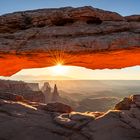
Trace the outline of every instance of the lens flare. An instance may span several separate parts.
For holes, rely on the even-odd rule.
[[[65,75],[67,72],[67,67],[62,65],[63,64],[59,63],[57,65],[52,67],[52,74],[55,75],[59,76],[60,75]]]

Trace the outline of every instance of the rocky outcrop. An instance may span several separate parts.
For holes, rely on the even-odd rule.
[[[129,22],[140,22],[140,16],[138,15],[132,15],[130,16],[126,16],[125,19]]]
[[[11,75],[15,73],[24,68],[46,67],[54,65],[58,62],[67,65],[72,65],[81,66],[93,69],[114,68],[121,68],[140,64],[140,29],[139,15],[124,17],[116,13],[90,7],[85,7],[75,8],[69,7],[57,9],[46,9],[30,11],[18,12],[1,16],[0,17],[0,75],[6,76]]]
[[[25,99],[30,101],[37,102],[44,102],[45,100],[44,94],[40,91],[33,91],[30,86],[32,85],[29,86],[28,83],[26,83],[22,81],[18,81],[4,80],[0,80],[0,96],[3,96],[3,94],[7,94],[5,95],[9,96],[9,94],[14,94],[23,96]]]
[[[120,110],[129,110],[131,107],[132,102],[133,103],[131,98],[126,98],[128,97],[125,98],[120,102],[117,104],[116,103],[115,109]]]
[[[51,112],[56,112],[65,113],[69,113],[73,111],[73,109],[69,106],[68,105],[56,102],[54,103],[48,103],[46,107],[44,109]]]
[[[39,91],[40,90],[39,85],[39,83],[28,83],[28,86],[34,91]]]
[[[42,88],[41,86],[41,91],[45,93],[45,91],[47,95],[47,92],[51,92],[51,87],[49,83],[50,82],[44,82]]]
[[[0,91],[0,99],[8,100],[17,101],[24,101],[24,100],[23,96],[11,93],[7,92],[4,92]]]
[[[62,114],[55,117],[54,120],[55,122],[64,127],[73,129],[78,130],[82,129],[81,128],[95,119],[95,116],[89,113],[90,114],[86,113],[73,112],[69,114]]]
[[[45,82],[42,88],[41,89],[41,90],[43,93],[45,97],[45,103],[47,103],[51,102],[52,98],[52,94],[50,84],[47,82]]]
[[[128,98],[132,100],[130,108],[126,110],[111,110],[105,113],[93,112],[87,112],[83,113],[77,112],[70,112],[73,110],[69,110],[70,107],[66,105],[58,103],[52,103],[48,105],[33,102],[25,101],[27,102],[7,100],[0,99],[0,140],[6,139],[15,140],[39,140],[37,139],[43,140],[47,139],[54,140],[78,140],[76,139],[85,140],[106,140],[104,139],[111,140],[139,140],[140,136],[140,95],[134,95]],[[51,110],[45,109],[50,108]]]
[[[120,110],[130,110],[131,108],[131,107],[135,106],[139,107],[140,106],[139,101],[140,103],[140,95],[132,95],[134,96],[126,97],[121,101],[117,104],[116,103],[115,109]]]
[[[20,92],[26,91],[24,92],[31,90],[31,89],[28,85],[28,84],[22,81],[18,81],[6,80],[0,80],[0,86],[1,84],[0,89],[0,90],[5,91],[14,91],[15,93]]]
[[[60,98],[58,90],[56,84],[54,86],[54,90],[52,94],[52,102],[57,102],[59,99]]]
[[[60,101],[61,96],[60,98],[58,90],[57,87],[57,86],[55,83],[54,88],[52,93],[50,85],[48,82],[45,82],[42,88],[41,87],[41,91],[44,93],[45,99],[45,103],[48,103]]]
[[[41,28],[47,26],[62,26],[75,24],[77,22],[85,23],[90,24],[101,24],[103,20],[104,21],[122,21],[125,19],[118,14],[97,9],[91,8],[93,7],[74,8],[70,7],[65,7],[67,8],[53,9],[46,9],[30,11],[21,12],[17,12],[12,14],[8,14],[3,16],[1,16],[0,25],[0,32],[3,33],[12,33],[21,30],[29,29],[35,27]]]

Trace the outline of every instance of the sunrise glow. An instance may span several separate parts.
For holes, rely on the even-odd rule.
[[[0,78],[17,80],[21,80],[38,79],[44,79],[49,80],[53,79],[58,80],[63,79],[67,80],[76,79],[95,80],[139,80],[140,78],[140,66],[130,67],[122,69],[115,69],[111,70],[109,69],[97,70],[93,70],[82,67],[72,66],[61,65],[60,63],[55,66],[43,68],[24,69],[15,74],[10,77],[4,77],[0,76]]]
[[[52,75],[65,75],[67,72],[67,68],[60,63],[56,64],[58,65],[52,67]]]

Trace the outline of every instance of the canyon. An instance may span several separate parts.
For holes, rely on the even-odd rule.
[[[76,102],[68,98],[61,96],[59,92],[56,83],[53,88],[52,88],[48,82],[45,82],[41,88],[39,85],[39,83],[28,83],[23,81],[5,80],[0,80],[0,98],[2,99],[6,99],[10,97],[12,97],[13,94],[15,98],[16,96],[16,94],[19,100],[23,99],[27,101],[42,103],[46,103],[45,104],[49,103],[53,103],[58,102],[66,104],[65,103],[73,107],[76,107]]]
[[[46,138],[50,140],[75,140],[79,139],[84,140],[101,140],[105,139],[110,140],[114,139],[115,140],[138,140],[140,137],[140,95],[135,95],[125,98],[115,106],[113,110],[109,110],[108,112],[85,112],[83,113],[79,112],[75,112],[70,106],[60,103],[50,103],[46,104],[35,102],[28,101],[19,95],[11,94],[7,97],[5,93],[5,99],[0,97],[0,124],[1,122],[0,129],[0,139],[3,140],[9,140],[7,139],[14,140],[32,140],[30,139],[36,140],[40,139],[41,140],[45,140]]]
[[[140,96],[139,94],[126,97],[122,100],[117,103],[114,107],[106,112],[101,112],[97,111],[95,112],[91,111],[81,112],[75,111],[72,106],[67,105],[68,100],[62,100],[64,98],[60,97],[56,84],[52,92],[49,83],[45,82],[43,86],[40,88],[37,83],[28,83],[21,81],[0,80],[0,133],[0,139],[3,140],[33,140],[45,140],[46,138],[52,140],[76,140],[77,138],[83,140],[101,140],[105,139],[110,140],[138,140],[140,137]],[[100,100],[95,98],[95,99],[89,102],[85,100],[85,103],[90,102],[93,102],[94,108],[97,107],[96,109],[101,108],[102,100],[100,103]],[[107,98],[108,103],[111,103],[110,99]],[[62,103],[64,101],[67,103]],[[45,103],[47,100],[47,104]]]
[[[4,80],[0,80],[0,96],[3,97],[7,95],[8,94],[14,94],[19,95],[23,97],[27,100],[29,100],[33,102],[40,102],[44,103],[45,102],[45,98],[43,93],[39,90],[39,88],[38,84],[34,83],[29,83],[29,84],[22,81],[16,81]]]

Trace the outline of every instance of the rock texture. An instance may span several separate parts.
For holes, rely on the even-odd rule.
[[[45,97],[45,103],[47,103],[51,102],[52,98],[51,86],[50,85],[48,82],[45,82],[42,87],[41,90],[43,93]]]
[[[123,17],[115,12],[111,12],[86,6],[86,7],[75,8],[69,7],[57,9],[46,9],[30,11],[18,12],[1,16],[0,17],[0,75],[7,76],[11,75],[15,73],[24,68],[45,67],[54,65],[59,62],[68,65],[72,65],[81,66],[93,69],[114,68],[121,68],[129,66],[140,65],[140,16],[138,15]]]
[[[54,86],[53,93],[51,90],[50,84],[47,82],[45,82],[42,88],[41,89],[41,90],[45,96],[45,103],[48,103],[55,102],[59,101],[61,97],[60,97],[57,87],[56,83]]]
[[[48,105],[32,102],[22,100],[18,101],[14,99],[14,94],[13,97],[8,98],[8,101],[5,97],[5,100],[0,97],[0,139],[3,140],[33,140],[47,140],[45,139],[52,140],[78,140],[76,139],[85,140],[139,140],[140,138],[140,95],[134,95],[126,99],[131,99],[130,108],[125,108],[127,102],[122,104],[122,108],[119,110],[111,110],[105,113],[95,112],[87,112],[83,113],[77,112],[70,112],[72,111],[71,107],[63,104],[57,103],[52,103]]]
[[[39,83],[28,83],[28,86],[34,91],[39,91],[40,90],[39,85]]]
[[[58,88],[57,90],[57,85],[55,84],[53,93],[52,94],[52,102],[57,102],[58,101],[60,96],[59,95]]]
[[[24,97],[27,100],[34,102],[40,102],[44,103],[45,102],[45,98],[44,94],[40,91],[35,91],[32,89],[34,87],[36,87],[36,83],[32,83],[28,85],[28,83],[22,81],[18,81],[4,80],[0,80],[0,96],[4,97],[4,96],[8,95],[6,96],[10,96],[11,94],[15,94],[15,95]],[[31,85],[32,87],[31,89]]]
[[[56,103],[58,102],[54,103],[48,103],[46,107],[45,106],[45,110],[53,112],[67,113],[69,113],[73,111],[73,110],[70,106],[60,103]]]

